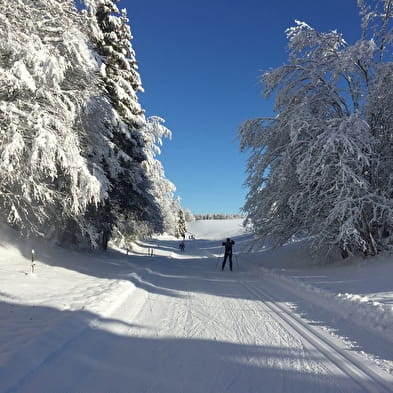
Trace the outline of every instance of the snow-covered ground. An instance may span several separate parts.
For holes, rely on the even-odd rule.
[[[333,392],[393,392],[393,265],[391,256],[324,263],[310,256],[304,244],[299,242],[277,250],[264,249],[250,234],[244,233],[240,220],[200,221],[188,225],[196,240],[187,239],[185,253],[180,253],[177,239],[165,236],[133,244],[129,251],[112,249],[106,253],[82,253],[49,246],[43,242],[18,240],[11,230],[0,228],[0,392],[59,393],[160,393]],[[220,270],[222,251],[221,242],[229,236],[235,239],[234,272]],[[35,273],[31,272],[31,249],[35,250]]]

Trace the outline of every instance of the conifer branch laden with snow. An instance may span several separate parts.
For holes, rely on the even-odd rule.
[[[113,109],[108,126],[110,133],[109,138],[114,148],[117,173],[108,173],[112,186],[109,195],[109,203],[105,209],[99,209],[98,216],[104,213],[119,237],[122,233],[134,236],[138,234],[137,228],[145,228],[139,234],[144,235],[154,232],[170,231],[174,229],[170,222],[174,221],[177,213],[172,207],[174,203],[174,185],[165,178],[161,163],[155,158],[160,152],[163,137],[170,137],[171,133],[163,124],[163,119],[153,116],[147,120],[138,100],[137,93],[143,91],[133,48],[131,44],[132,36],[126,10],[120,12],[112,0],[85,1],[91,23],[90,32],[91,38],[101,60],[101,74],[104,90]]]
[[[130,41],[132,37],[126,11],[120,12],[111,0],[86,0],[87,11],[78,12],[73,0],[33,0],[19,1],[3,0],[0,15],[3,28],[0,32],[0,219],[9,223],[27,235],[38,235],[56,239],[63,243],[86,244],[93,247],[101,246],[105,248],[113,233],[130,234],[136,237],[164,230],[164,217],[177,214],[173,197],[174,185],[165,178],[161,163],[156,159],[163,137],[170,136],[170,131],[162,125],[162,119],[152,118],[147,120],[137,98],[137,92],[143,91],[134,52]]]
[[[16,1],[3,0],[0,12],[1,28],[0,35],[0,167],[1,174],[0,197],[0,218],[12,224],[26,234],[51,235],[65,233],[70,222],[81,233],[85,233],[87,229],[80,218],[87,205],[98,203],[105,193],[105,185],[99,181],[83,154],[83,130],[77,130],[77,121],[85,104],[90,98],[95,81],[96,64],[88,47],[87,39],[79,30],[80,20],[72,1]]]

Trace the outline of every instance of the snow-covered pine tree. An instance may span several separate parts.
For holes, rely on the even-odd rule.
[[[145,153],[147,158],[144,162],[146,172],[150,179],[151,187],[150,192],[159,205],[163,218],[163,226],[164,232],[174,235],[176,231],[176,224],[178,212],[180,208],[180,201],[174,195],[176,188],[174,184],[165,177],[164,169],[161,163],[156,157],[161,153],[160,147],[164,137],[170,138],[172,134],[170,130],[164,126],[164,120],[157,116],[150,116],[147,120],[144,132],[146,143]]]
[[[112,0],[86,0],[85,3],[91,17],[91,36],[95,47],[102,59],[101,73],[106,91],[113,108],[111,119],[107,124],[111,134],[110,138],[113,148],[114,159],[119,163],[117,173],[109,174],[112,185],[106,210],[110,210],[110,225],[115,224],[120,232],[134,231],[133,235],[138,235],[138,228],[145,228],[143,232],[159,232],[163,231],[163,219],[159,204],[151,191],[154,187],[151,176],[147,173],[147,164],[149,149],[147,145],[150,136],[145,133],[151,129],[147,125],[144,113],[138,101],[137,92],[143,91],[134,52],[131,43],[132,37],[126,11],[120,12]]]
[[[177,228],[177,237],[183,238],[184,239],[186,235],[187,231],[185,217],[184,213],[182,209],[179,209],[178,213]]]
[[[0,219],[8,222],[26,234],[63,237],[67,233],[74,238],[87,235],[93,243],[96,230],[84,221],[83,214],[87,205],[97,203],[103,199],[106,192],[107,182],[100,168],[89,164],[83,154],[85,139],[84,130],[79,128],[78,122],[82,111],[95,93],[97,64],[88,49],[87,40],[80,30],[80,19],[72,0],[1,0],[0,15],[1,26],[0,37]]]
[[[263,74],[263,80],[266,96],[276,92],[275,108],[279,115],[272,119],[255,119],[245,122],[240,130],[242,148],[252,150],[248,165],[248,184],[250,188],[245,209],[258,232],[265,237],[271,236],[281,245],[296,234],[310,235],[316,246],[339,246],[344,254],[361,251],[367,254],[376,254],[391,241],[391,233],[386,229],[391,227],[393,212],[390,176],[384,178],[386,184],[381,184],[381,175],[386,174],[385,165],[391,168],[390,154],[383,147],[390,143],[386,138],[389,131],[381,138],[381,130],[388,124],[385,114],[391,110],[387,108],[379,109],[376,103],[382,97],[389,97],[383,92],[381,81],[389,81],[386,70],[391,68],[391,64],[382,64],[383,54],[391,50],[391,31],[388,27],[391,16],[391,1],[380,1],[369,6],[363,1],[359,1],[363,18],[363,37],[354,45],[348,45],[336,31],[321,33],[302,22],[287,31],[289,39],[290,55],[288,64]],[[374,8],[382,5],[383,13]]]

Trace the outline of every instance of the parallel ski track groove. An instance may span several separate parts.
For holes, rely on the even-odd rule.
[[[300,336],[315,348],[359,385],[369,393],[393,393],[393,388],[389,384],[373,371],[366,366],[358,362],[349,354],[344,352],[328,339],[323,336],[299,317],[291,312],[284,306],[277,303],[273,296],[260,288],[256,288],[241,280],[241,285],[273,312],[277,318],[282,320],[298,333]]]

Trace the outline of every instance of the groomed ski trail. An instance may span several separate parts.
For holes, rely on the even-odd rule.
[[[388,383],[351,355],[346,354],[333,343],[283,306],[276,303],[267,290],[269,283],[263,280],[264,291],[260,289],[254,281],[238,281],[234,278],[220,277],[208,278],[166,275],[152,270],[152,276],[157,279],[151,282],[157,293],[148,293],[141,303],[137,315],[133,315],[134,299],[130,295],[111,318],[112,322],[100,323],[85,330],[70,343],[52,356],[10,392],[135,392],[178,393],[249,392],[362,392],[382,393],[389,392]],[[180,280],[170,296],[161,294],[159,284]],[[72,370],[71,376],[62,373],[63,369]],[[204,288],[202,294],[196,288]]]
[[[144,393],[287,393],[313,392],[326,393],[393,393],[393,379],[359,356],[325,331],[303,319],[288,306],[292,295],[263,275],[253,276],[244,271],[222,272],[213,271],[218,257],[213,250],[216,242],[194,241],[184,255],[177,253],[175,242],[156,243],[155,257],[147,258],[141,274],[133,277],[136,290],[125,296],[122,302],[104,318],[95,320],[51,354],[35,368],[10,384],[4,393]]]

